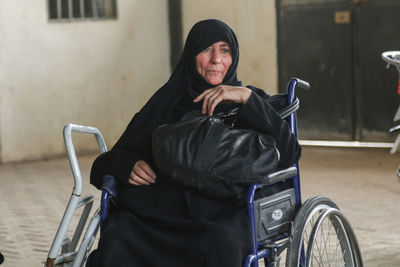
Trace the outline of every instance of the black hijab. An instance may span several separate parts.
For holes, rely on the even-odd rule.
[[[167,123],[178,121],[183,115],[191,110],[200,109],[201,103],[193,103],[193,99],[205,90],[215,86],[210,84],[197,72],[195,60],[196,55],[206,48],[219,41],[225,41],[230,44],[232,55],[232,63],[225,76],[222,84],[240,86],[241,82],[237,80],[237,68],[239,57],[239,48],[237,39],[235,34],[229,25],[219,20],[213,19],[201,21],[195,24],[190,31],[186,40],[183,52],[177,65],[169,80],[156,92],[139,112],[134,117],[129,124],[125,132],[113,149],[125,146],[128,142],[131,149],[143,148],[141,152],[145,152],[147,145],[151,145],[151,134],[158,126]]]

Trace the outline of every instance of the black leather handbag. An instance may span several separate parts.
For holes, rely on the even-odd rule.
[[[154,132],[152,138],[152,147],[154,160],[159,170],[175,182],[188,188],[211,196],[227,198],[237,198],[243,196],[247,191],[249,184],[259,181],[270,173],[277,167],[279,159],[279,153],[275,146],[275,140],[271,136],[252,130],[235,128],[234,123],[236,116],[237,110],[227,113],[221,113],[210,117],[203,115],[198,111],[193,111],[185,115],[179,122],[160,126]]]

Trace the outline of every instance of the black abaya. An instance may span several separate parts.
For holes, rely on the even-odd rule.
[[[200,108],[200,104],[195,104],[192,100],[204,90],[212,87],[197,72],[194,64],[195,56],[205,48],[221,40],[229,42],[232,52],[232,64],[224,79],[223,84],[232,85],[241,85],[236,76],[239,52],[236,36],[227,24],[217,20],[206,20],[196,24],[188,35],[183,53],[177,67],[168,82],[158,90],[140,112],[136,114],[119,140],[112,150],[98,157],[92,166],[91,183],[99,188],[102,175],[109,174],[114,175],[122,186],[119,198],[119,208],[111,214],[103,231],[99,243],[98,251],[95,258],[96,266],[241,266],[243,260],[250,250],[250,230],[246,212],[244,199],[232,200],[211,199],[172,184],[157,170],[151,155],[151,134],[156,127],[165,123],[176,122],[187,112]],[[252,93],[247,103],[241,107],[239,117],[240,124],[274,136],[281,155],[280,167],[288,167],[296,161],[300,154],[300,147],[285,121],[281,120],[279,116],[268,102],[268,95],[261,89],[250,87]],[[140,160],[146,160],[155,171],[157,175],[156,183],[148,186],[133,186],[128,183],[129,174],[135,163]],[[219,110],[225,109],[226,105],[218,105]]]

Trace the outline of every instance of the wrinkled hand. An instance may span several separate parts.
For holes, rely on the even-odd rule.
[[[251,94],[251,90],[245,87],[232,86],[226,85],[219,85],[215,87],[206,90],[192,101],[197,102],[203,100],[202,109],[202,115],[207,113],[210,117],[213,113],[215,108],[219,103],[224,102],[232,102],[242,104],[246,104]]]
[[[152,169],[145,161],[141,160],[137,162],[136,162],[130,174],[130,177],[128,181],[131,184],[138,186],[145,185],[149,185],[155,183],[156,175],[155,173]]]

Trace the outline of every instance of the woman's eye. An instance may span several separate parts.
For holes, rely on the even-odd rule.
[[[223,51],[221,52],[226,53],[230,53],[230,49],[225,48],[221,50]]]
[[[208,48],[206,48],[201,52],[209,52],[210,50],[209,46]]]

